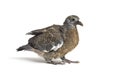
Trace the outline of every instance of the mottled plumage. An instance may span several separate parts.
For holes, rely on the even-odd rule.
[[[55,25],[51,26],[42,30],[39,30],[39,33],[38,30],[33,31],[30,33],[36,36],[29,39],[29,44],[30,46],[36,48],[34,49],[39,49],[40,51],[44,51],[49,52],[53,50],[54,50],[54,51],[58,49],[59,48],[55,48],[61,44],[63,43],[63,38],[61,34],[62,34],[61,27],[62,29],[62,27],[58,25]],[[61,47],[63,45],[59,46]],[[55,47],[53,46],[57,46]]]
[[[78,61],[71,61],[65,58],[65,55],[76,47],[79,41],[79,39],[78,32],[76,26],[78,24],[82,26],[84,25],[79,21],[79,17],[74,15],[70,15],[72,16],[68,16],[63,24],[64,25],[53,25],[49,27],[45,28],[32,31],[26,34],[30,35],[34,35],[33,37],[29,39],[28,44],[18,48],[17,51],[26,50],[28,50],[33,51],[39,55],[44,57],[44,58],[48,63],[57,64],[64,64],[65,62],[70,63],[78,63]]]

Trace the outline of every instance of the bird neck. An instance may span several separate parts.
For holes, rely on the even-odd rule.
[[[75,29],[76,29],[76,25],[72,24],[65,24],[62,26],[68,30]]]

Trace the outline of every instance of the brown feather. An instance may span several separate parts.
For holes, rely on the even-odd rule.
[[[57,50],[57,51],[44,54],[44,57],[47,58],[51,58],[49,59],[63,57],[65,55],[76,47],[79,41],[79,38],[78,33],[76,28],[75,28],[73,29],[72,29],[66,32],[65,36],[67,37],[64,41],[64,43],[62,47]]]

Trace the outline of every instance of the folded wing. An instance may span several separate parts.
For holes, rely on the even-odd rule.
[[[59,49],[61,46],[62,48],[62,46],[64,42],[61,30],[60,29],[61,26],[57,25],[54,25],[47,28],[41,29],[40,29],[32,31],[29,33],[27,34],[35,35],[35,36],[29,39],[29,45],[36,49],[46,52],[55,51]]]

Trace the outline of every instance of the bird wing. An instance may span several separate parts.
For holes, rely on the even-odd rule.
[[[55,25],[57,26],[52,25],[54,26],[52,26],[47,28],[39,31],[39,30],[32,31],[32,35],[33,34],[37,36],[35,36],[29,39],[29,46],[30,44],[33,48],[46,52],[55,51],[59,49],[61,46],[62,48],[63,43],[64,43],[62,35],[60,30],[59,29],[60,26]],[[41,32],[43,33],[38,35],[35,34],[41,33]],[[44,31],[46,32],[43,32]]]
[[[55,26],[59,27],[59,25],[54,25],[50,26],[46,28],[34,30],[25,34],[29,35],[38,35],[46,32],[52,27],[57,27]]]
[[[32,31],[27,33],[27,35],[38,35],[43,33],[47,30],[45,29],[36,29],[38,30],[34,30]]]

